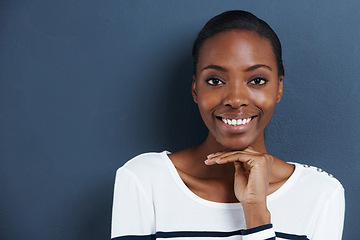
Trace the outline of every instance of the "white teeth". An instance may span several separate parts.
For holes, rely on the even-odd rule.
[[[226,124],[230,125],[235,126],[243,125],[249,123],[251,120],[251,118],[241,119],[228,119],[222,118],[222,121]]]

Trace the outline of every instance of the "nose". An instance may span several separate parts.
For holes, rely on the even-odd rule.
[[[247,86],[241,86],[241,84],[237,84],[234,86],[228,86],[224,99],[224,101],[223,101],[226,106],[230,106],[232,108],[239,108],[242,106],[247,106],[249,103],[249,93],[247,88],[245,87]]]

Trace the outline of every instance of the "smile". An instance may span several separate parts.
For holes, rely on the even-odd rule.
[[[225,124],[233,126],[239,126],[244,125],[248,123],[252,120],[252,117],[248,117],[250,118],[238,119],[233,119],[221,118],[221,119]]]

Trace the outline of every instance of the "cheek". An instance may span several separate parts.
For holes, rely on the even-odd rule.
[[[200,92],[202,93],[198,93],[197,102],[199,110],[201,116],[203,121],[208,128],[209,129],[211,129],[214,123],[213,113],[216,108],[219,104],[219,98],[218,98],[213,94],[208,93],[210,92]]]
[[[261,92],[252,95],[253,97],[253,101],[257,107],[261,109],[264,113],[266,115],[270,114],[270,118],[275,107],[277,98],[277,95],[272,92]]]
[[[198,93],[197,102],[200,110],[203,111],[211,111],[219,104],[219,100],[217,96],[216,98],[216,95],[212,93],[204,91],[202,91]]]

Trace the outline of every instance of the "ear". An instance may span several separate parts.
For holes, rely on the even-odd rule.
[[[280,76],[279,79],[278,87],[278,91],[277,96],[276,103],[279,103],[283,95],[283,76]]]
[[[195,75],[193,75],[192,90],[192,94],[194,102],[197,103],[197,99],[196,84],[196,79]]]

